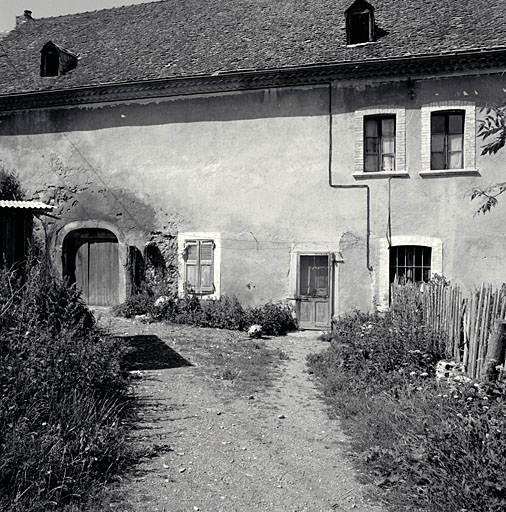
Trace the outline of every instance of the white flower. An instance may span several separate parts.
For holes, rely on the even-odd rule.
[[[161,296],[157,298],[154,304],[155,307],[161,307],[167,303],[170,302],[170,298],[167,296]]]
[[[248,330],[248,336],[251,338],[260,338],[262,335],[262,326],[257,324],[253,324]]]

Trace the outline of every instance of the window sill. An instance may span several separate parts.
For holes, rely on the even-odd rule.
[[[475,169],[446,169],[442,170],[425,170],[419,172],[420,177],[424,178],[439,177],[464,176],[480,176],[479,170]]]
[[[401,171],[392,172],[382,171],[380,172],[357,172],[352,174],[353,177],[358,180],[369,179],[376,179],[396,177],[403,178],[409,178],[409,173],[404,171],[400,172]]]
[[[357,43],[350,43],[346,45],[347,48],[351,48],[360,47],[368,45],[377,44],[377,41],[363,41],[365,42]]]

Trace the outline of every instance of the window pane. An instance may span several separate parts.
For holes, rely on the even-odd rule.
[[[446,135],[442,134],[431,135],[431,151],[434,152],[444,152],[445,146],[445,136]]]
[[[366,153],[372,154],[377,153],[378,153],[378,140],[380,139],[369,137],[367,137],[366,140],[365,149]]]
[[[395,122],[394,118],[383,118],[382,121],[382,136],[387,136],[391,137],[395,136]]]
[[[378,135],[378,123],[376,119],[367,119],[366,117],[365,122],[365,133],[366,137],[377,137]]]
[[[431,248],[423,246],[398,246],[390,248],[390,281],[392,282],[395,276],[401,277],[401,282],[411,281],[413,282],[429,281],[431,274],[430,266],[431,262]]]
[[[187,260],[197,261],[198,255],[198,246],[193,244],[187,246]]]
[[[212,280],[211,269],[212,267],[208,265],[205,265],[201,266],[201,286],[204,287],[208,287],[212,286]]]
[[[364,13],[349,13],[349,33],[348,37],[349,41],[349,44],[354,44],[361,43],[369,41],[369,12]]]
[[[432,114],[431,117],[431,133],[445,133],[445,114]]]
[[[378,164],[378,160],[377,156],[366,156],[365,159],[365,171],[368,172],[374,172],[379,171]]]
[[[395,157],[392,155],[383,155],[382,160],[382,170],[387,172],[391,172],[395,171]]]
[[[456,152],[454,153],[450,153],[449,158],[449,168],[452,169],[461,169],[463,168],[462,161],[462,153],[460,152]]]
[[[392,137],[384,137],[380,140],[382,140],[382,153],[385,154],[394,154],[395,152],[395,139]]]
[[[464,123],[464,118],[463,114],[458,113],[460,114],[450,114],[449,116],[448,127],[448,132],[452,134],[461,134],[463,133]]]
[[[402,246],[401,246],[397,248],[398,258],[398,266],[405,266],[405,248]]]
[[[448,151],[451,152],[457,152],[462,151],[463,147],[463,135],[461,134],[454,134],[452,135],[448,135]]]
[[[429,247],[424,247],[423,250],[423,266],[427,266],[430,267],[431,263],[431,248]]]
[[[196,291],[197,283],[197,271],[198,267],[195,265],[187,265],[186,270],[186,283],[188,287],[189,287],[191,291]]]
[[[435,170],[440,169],[444,169],[445,167],[445,158],[444,153],[432,153],[431,156],[431,169]]]
[[[307,296],[328,296],[328,259],[327,255],[323,255],[319,256],[300,256],[299,289],[300,295]]]
[[[406,265],[408,266],[412,266],[413,264],[414,247],[406,247]]]

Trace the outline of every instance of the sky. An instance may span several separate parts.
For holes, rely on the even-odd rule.
[[[23,3],[18,0],[0,0],[0,32],[11,30],[15,24],[15,17],[23,14],[24,10],[31,10],[33,18],[38,18],[68,14],[122,6],[143,3],[149,3],[150,0],[47,0],[23,0]]]

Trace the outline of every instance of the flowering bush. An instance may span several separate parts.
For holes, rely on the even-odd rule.
[[[283,303],[269,303],[260,306],[244,308],[240,303],[237,298],[224,296],[219,299],[211,300],[200,300],[195,294],[186,294],[183,298],[179,298],[172,294],[163,295],[156,298],[152,291],[146,290],[140,294],[131,296],[122,304],[114,308],[115,314],[129,318],[136,315],[149,314],[156,320],[163,320],[175,323],[235,330],[245,330],[254,323],[262,326],[262,332],[267,335],[283,335],[297,327],[290,306]]]

